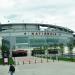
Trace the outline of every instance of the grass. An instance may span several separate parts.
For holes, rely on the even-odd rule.
[[[61,61],[66,61],[75,62],[75,58],[70,58],[62,57],[58,57],[59,62],[60,61],[63,60]],[[51,58],[55,60],[56,60],[56,57]],[[49,56],[48,59],[50,59]]]
[[[71,58],[63,57],[62,56],[57,58],[59,59],[57,60],[62,61],[60,60],[65,61],[75,62],[75,58]],[[42,58],[49,59],[51,58],[49,57],[47,57],[43,56]],[[51,59],[54,60],[52,59],[56,60],[56,57],[52,57]],[[40,57],[41,58],[41,56],[37,56]]]
[[[67,58],[59,57],[59,60],[68,61],[75,62],[75,58]]]

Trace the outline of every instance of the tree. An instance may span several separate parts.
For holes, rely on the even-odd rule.
[[[53,45],[55,50],[56,48],[57,50],[58,45],[56,44]]]
[[[2,46],[1,47],[2,57],[4,60],[4,57],[9,57],[9,53],[10,45],[8,41],[4,39],[2,39]]]
[[[73,59],[73,43],[68,43],[68,47],[70,58]]]
[[[48,48],[47,44],[45,45],[43,45],[43,50],[46,57],[48,54]]]
[[[73,47],[75,47],[75,38],[73,41]]]
[[[69,43],[67,44],[69,53],[71,59],[73,59],[73,49],[75,45],[75,41],[73,37],[71,37]]]
[[[64,51],[64,47],[63,43],[59,45],[61,54],[63,56]]]

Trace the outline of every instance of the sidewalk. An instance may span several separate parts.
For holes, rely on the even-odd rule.
[[[52,62],[52,61],[48,63],[38,63],[34,64],[36,63],[27,64],[23,64],[17,65],[15,66],[16,70],[15,74],[13,75],[75,75],[75,63],[73,62],[66,62],[62,61],[56,62],[58,61]],[[9,75],[8,71],[9,67],[8,65],[4,66],[0,65],[0,75]]]

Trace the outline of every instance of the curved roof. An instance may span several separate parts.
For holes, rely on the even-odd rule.
[[[70,29],[60,26],[50,24],[46,24],[34,23],[10,23],[8,24],[0,24],[0,31],[2,31],[2,27],[6,26],[10,26],[19,25],[37,25],[45,27],[57,28],[57,29],[66,31],[70,33],[71,33],[75,32]]]

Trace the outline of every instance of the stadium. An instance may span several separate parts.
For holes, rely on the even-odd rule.
[[[8,46],[6,47],[9,49],[10,53],[11,56],[13,51],[13,53],[17,51],[21,52],[24,51],[31,55],[32,52],[35,52],[32,50],[38,50],[42,49],[43,51],[43,49],[48,50],[58,50],[56,51],[60,52],[59,49],[60,49],[59,46],[62,45],[66,48],[68,44],[73,42],[74,41],[74,37],[73,33],[75,33],[70,29],[63,27],[49,24],[45,24],[29,23],[13,23],[9,24],[0,24],[0,35],[2,38],[2,45]],[[68,49],[63,49],[66,50]],[[49,51],[48,53],[50,53]]]

